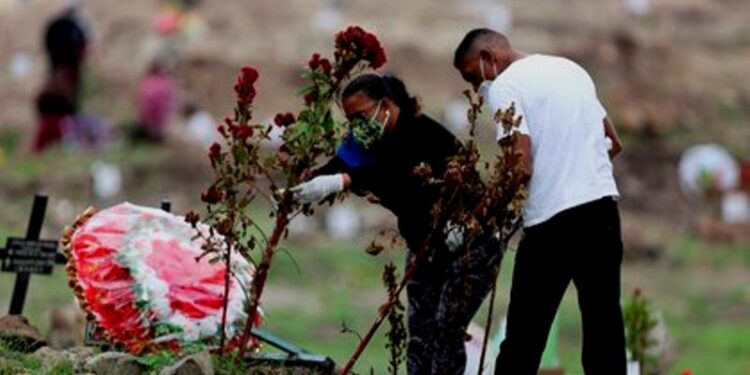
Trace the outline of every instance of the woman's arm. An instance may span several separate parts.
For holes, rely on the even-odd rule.
[[[306,179],[310,179],[318,176],[335,174],[340,173],[345,173],[348,169],[346,164],[339,156],[333,156],[327,163],[320,167],[314,170],[309,173]]]
[[[303,178],[307,181],[289,189],[301,203],[313,203],[324,199],[332,195],[349,189],[352,184],[352,179],[347,165],[339,156],[335,156],[321,167],[308,173],[309,174]]]

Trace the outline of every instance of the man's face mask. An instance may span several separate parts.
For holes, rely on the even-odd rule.
[[[387,110],[385,120],[381,123],[377,117],[380,112],[383,100],[379,101],[375,110],[371,117],[368,118],[363,115],[356,116],[350,120],[350,130],[355,140],[366,149],[372,148],[382,137],[384,133],[385,125],[390,120],[390,112]]]

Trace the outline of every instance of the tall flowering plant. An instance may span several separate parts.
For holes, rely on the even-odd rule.
[[[305,74],[310,83],[303,91],[305,104],[296,115],[290,112],[277,114],[272,125],[252,124],[253,104],[257,92],[255,86],[259,78],[259,72],[253,67],[243,67],[234,85],[235,99],[234,113],[217,127],[223,141],[211,145],[208,152],[215,178],[200,198],[206,204],[208,215],[203,220],[213,228],[205,236],[204,256],[230,264],[233,250],[250,260],[253,249],[261,251],[255,276],[249,289],[248,317],[239,344],[238,361],[244,357],[252,328],[260,319],[259,306],[264,288],[277,246],[288,232],[288,224],[296,214],[312,212],[310,205],[300,205],[287,190],[278,190],[278,186],[294,186],[302,182],[305,172],[314,167],[322,156],[333,154],[337,140],[343,128],[333,117],[331,109],[344,81],[357,71],[368,68],[378,69],[387,61],[384,51],[374,34],[354,26],[336,34],[333,62],[317,53],[310,58]],[[275,219],[271,232],[264,231],[249,213],[249,207],[258,198],[268,201],[274,208],[271,214]],[[282,144],[276,152],[263,158],[261,150],[269,140],[274,125],[283,128]],[[202,218],[194,212],[185,217],[195,227]],[[227,301],[225,297],[222,325],[226,325],[226,309]],[[227,271],[225,283],[228,287],[232,273]],[[221,337],[221,349],[227,348],[225,338]],[[280,185],[276,178],[284,179]]]

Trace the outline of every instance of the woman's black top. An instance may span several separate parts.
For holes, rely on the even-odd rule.
[[[438,187],[427,185],[425,179],[414,174],[414,169],[422,163],[428,164],[432,170],[433,176],[442,177],[449,159],[457,153],[462,146],[459,140],[436,121],[425,115],[420,115],[407,119],[399,120],[393,131],[387,132],[379,142],[369,150],[362,148],[351,135],[346,138],[334,157],[325,165],[316,171],[314,175],[326,175],[346,172],[352,179],[351,191],[360,196],[371,194],[376,197],[381,205],[395,214],[398,219],[398,228],[411,250],[417,251],[421,248],[433,222],[432,209],[438,198]]]

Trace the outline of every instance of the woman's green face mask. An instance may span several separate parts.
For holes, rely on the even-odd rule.
[[[368,149],[372,148],[383,136],[385,128],[384,124],[388,122],[390,116],[390,112],[386,112],[386,118],[382,123],[378,118],[381,109],[383,101],[379,101],[375,110],[369,118],[361,114],[350,119],[349,122],[349,128],[355,140],[365,148]]]

